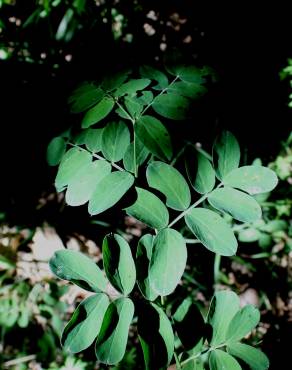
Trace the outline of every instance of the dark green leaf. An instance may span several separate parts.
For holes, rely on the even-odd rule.
[[[126,97],[125,100],[125,105],[129,114],[131,117],[136,119],[141,113],[143,109],[143,104],[140,103],[139,100],[135,99],[131,97]]]
[[[84,204],[89,201],[95,189],[97,184],[106,176],[110,174],[111,170],[111,165],[107,161],[103,160],[96,160],[98,161],[91,162],[84,166],[77,172],[75,177],[69,182],[66,194],[66,203],[71,206],[78,206]]]
[[[278,180],[275,172],[268,168],[261,166],[256,165],[256,166],[250,165],[252,166],[245,166],[235,169],[231,172],[226,175],[223,179],[223,183],[228,186],[234,187],[247,192],[252,195],[257,194],[268,192],[272,190],[277,186]]]
[[[257,201],[247,194],[229,187],[222,188],[216,189],[208,196],[209,203],[215,208],[230,215],[237,220],[244,222],[253,222],[261,218],[261,208]]]
[[[156,196],[150,192],[144,189],[136,187],[137,195],[138,196],[136,202],[125,210],[127,214],[137,219],[142,222],[151,227],[159,230],[167,226],[169,221],[169,216],[168,211],[163,202]]]
[[[140,118],[136,123],[135,127],[135,131],[137,136],[140,140],[152,154],[156,155],[159,159],[166,160],[164,159],[170,160],[172,156],[172,148],[170,136],[167,130],[161,122],[157,119],[151,116],[146,115]]]
[[[251,370],[267,370],[269,367],[269,361],[267,357],[264,353],[257,349],[245,344],[239,343],[230,343],[227,348],[228,352],[232,355],[240,359],[244,362],[249,366]]]
[[[129,74],[130,74],[130,70],[125,70],[127,71],[123,71],[113,74],[109,75],[104,78],[102,82],[102,87],[105,91],[110,92],[122,85],[126,80],[127,79]]]
[[[66,149],[66,142],[63,137],[56,137],[51,140],[51,141],[48,146],[47,151],[47,161],[50,166],[54,166],[58,165],[61,161],[63,156],[64,156]]]
[[[188,177],[190,182],[193,187],[198,193],[203,194],[210,192],[214,188],[215,182],[215,173],[213,168],[209,160],[201,153],[197,153],[195,162],[190,158],[186,157],[186,169]]]
[[[153,291],[150,284],[148,272],[152,253],[153,243],[153,236],[149,234],[145,234],[139,241],[137,248],[136,258],[137,276],[137,284],[141,292],[145,298],[152,301],[156,299],[158,295],[157,293]]]
[[[194,208],[188,212],[185,216],[185,220],[187,225],[194,234],[201,242],[205,247],[213,252],[217,253],[224,256],[230,256],[235,254],[237,249],[237,242],[231,227],[227,224],[225,220],[216,213],[210,210],[203,208]]]
[[[89,110],[88,110],[83,119],[81,124],[83,128],[87,128],[100,121],[106,117],[112,110],[114,106],[115,102],[114,102],[113,98],[105,96],[102,100]]]
[[[242,369],[238,362],[229,354],[221,350],[217,349],[212,351],[209,358],[209,362],[210,370],[240,370]]]
[[[155,236],[149,270],[149,278],[151,286],[155,292],[162,296],[170,294],[173,292],[180,281],[186,265],[187,255],[187,251],[184,239],[180,233],[172,229],[168,228],[162,230]]]
[[[50,260],[49,263],[50,268],[55,275],[61,279],[70,281],[84,289],[95,292],[105,291],[107,283],[102,272],[99,268],[93,261],[83,254],[79,252],[71,250],[58,250],[53,256]]]
[[[132,95],[136,93],[137,91],[142,90],[148,86],[151,82],[151,80],[147,79],[133,79],[129,81],[120,86],[116,91],[114,95],[117,97],[120,97],[126,94],[128,95]]]
[[[124,168],[128,171],[133,173],[135,172],[134,165],[134,142],[131,142],[128,146],[124,155],[123,162]],[[140,141],[136,136],[135,144],[136,148],[136,165],[137,167],[143,164],[147,158],[149,154],[148,150],[142,141]]]
[[[132,290],[135,284],[136,276],[136,271],[134,262],[129,244],[120,236],[116,234],[109,234],[104,237],[102,248],[103,256],[103,261],[104,269],[106,273],[107,277],[112,285],[119,291],[124,295],[128,295]]]
[[[141,311],[138,314],[138,333],[143,352],[146,370],[161,369],[165,369],[170,363],[172,359],[174,350],[174,337],[170,321],[162,309],[155,304],[151,303],[152,304],[144,304]]]
[[[173,167],[165,163],[156,161],[150,163],[147,169],[146,175],[149,186],[158,190],[166,196],[166,202],[167,206],[176,210],[184,210],[188,208],[190,204],[191,198],[190,191],[187,183],[183,176]]]
[[[213,330],[212,334],[211,345],[216,346],[222,344],[226,342],[227,332],[230,323],[233,318],[239,309],[239,299],[237,295],[231,291],[224,290],[216,292],[212,299],[209,310],[207,318],[207,322],[211,325]]]
[[[179,81],[181,82],[176,82],[171,85],[168,90],[169,92],[173,93],[189,98],[193,99],[201,97],[201,96],[207,92],[207,88],[197,83],[186,82],[184,81]]]
[[[90,163],[92,159],[90,153],[84,150],[77,148],[71,148],[64,156],[59,167],[55,182],[55,185],[58,191],[63,191],[64,187],[76,177],[77,172]]]
[[[151,103],[152,102],[154,97],[152,92],[150,91],[143,91],[141,95],[142,96],[136,97],[136,100],[143,105],[147,105]]]
[[[104,129],[92,129],[90,128],[86,130],[85,142],[84,143],[86,146],[89,151],[96,153],[100,151],[101,151],[102,136],[103,130]]]
[[[74,113],[80,113],[90,108],[94,105],[98,103],[104,96],[104,91],[95,85],[91,83],[85,83],[79,87],[75,90],[73,92],[68,101],[71,106],[71,112]]]
[[[236,139],[232,133],[228,131],[223,131],[215,140],[213,146],[213,163],[216,171],[217,177],[222,181],[223,177],[239,166],[240,156],[240,148],[238,143]]]
[[[108,124],[103,130],[102,139],[102,152],[105,158],[113,162],[116,162],[122,159],[130,142],[130,135],[129,130],[127,126],[124,122],[120,121],[121,122],[112,122]]]
[[[243,338],[252,331],[252,330],[258,323],[260,319],[260,314],[258,309],[252,305],[247,305],[239,310],[232,319],[229,325],[226,336],[228,343],[237,341]]]
[[[150,66],[145,65],[139,68],[141,69],[139,70],[142,77],[149,78],[149,79],[157,81],[158,85],[155,86],[154,89],[161,90],[162,90],[168,86],[168,79],[166,75],[160,71]]]
[[[116,171],[111,173],[102,179],[97,185],[92,196],[89,201],[88,210],[91,215],[95,215],[101,213],[106,210],[110,208],[118,202],[134,183],[134,177],[129,173],[125,171]]]
[[[183,66],[176,69],[176,73],[179,77],[182,80],[188,82],[196,83],[197,84],[201,84],[205,82],[205,80],[202,76],[202,71],[198,68],[194,66]]]
[[[190,101],[186,98],[182,96],[172,93],[165,94],[159,95],[154,99],[152,106],[155,112],[166,118],[177,120],[181,120],[186,119],[190,104]]]
[[[93,295],[87,298],[80,303],[74,313],[71,319],[64,329],[62,335],[61,342],[65,349],[66,350],[72,353],[77,353],[89,347],[98,335],[101,327],[104,316],[109,304],[108,296],[102,293]]]
[[[134,306],[132,301],[128,298],[119,298],[110,304],[105,315],[100,332],[95,346],[96,358],[102,363],[109,365],[115,364],[121,361],[125,353],[127,342],[129,327],[134,314]]]

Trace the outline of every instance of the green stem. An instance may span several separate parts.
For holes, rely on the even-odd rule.
[[[186,146],[183,146],[182,148],[170,163],[171,166],[173,166],[184,152],[186,148]]]
[[[204,349],[200,352],[195,355],[190,357],[182,362],[181,361],[181,365],[182,367],[187,364],[187,363],[200,357],[201,355],[206,354],[210,352],[219,348],[225,347],[226,345],[225,343],[218,346],[206,348]]]
[[[201,203],[208,197],[209,193],[207,193],[204,195],[199,199],[192,205],[186,210],[184,211],[171,222],[168,226],[169,227],[171,227],[182,218],[191,210],[197,206]]]
[[[86,149],[81,147],[78,145],[74,144],[70,142],[67,143],[67,144],[73,147],[76,147],[80,149],[81,150],[88,152],[94,157],[100,160],[105,160],[111,164],[112,166],[120,171],[126,171],[123,168],[112,162],[107,160],[107,159],[97,154],[91,152]]]
[[[221,255],[217,254],[215,254],[214,265],[214,281],[215,285],[219,283],[220,279],[220,267],[221,259]]]
[[[135,125],[135,120],[133,123],[133,158],[134,170],[134,174],[136,178],[138,175],[138,171],[136,157],[136,142]]]

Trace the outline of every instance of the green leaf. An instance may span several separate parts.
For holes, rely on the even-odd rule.
[[[278,231],[287,230],[288,226],[287,221],[279,219],[280,220],[272,220],[260,227],[260,230],[269,233],[274,233]]]
[[[188,297],[180,304],[173,316],[175,324],[175,329],[181,342],[186,350],[190,350],[196,346],[199,342],[205,335],[205,330],[206,328],[203,316],[201,314],[198,308],[192,301],[191,297]]]
[[[96,264],[89,258],[83,254],[79,252],[71,250],[58,250],[53,256],[50,260],[49,263],[50,268],[55,275],[61,279],[70,281],[84,289],[95,292],[105,291],[107,283],[105,278],[102,272]]]
[[[268,192],[272,190],[277,186],[278,180],[275,172],[270,169],[266,167],[256,165],[256,166],[250,165],[252,166],[244,166],[236,169],[226,175],[223,179],[223,183],[228,186],[234,187],[247,192],[252,195],[257,194]]]
[[[211,192],[208,198],[209,203],[215,208],[230,215],[237,220],[244,222],[253,222],[261,218],[261,208],[257,201],[247,194],[229,187],[226,187],[217,189]]]
[[[102,293],[93,295],[87,298],[80,303],[74,313],[71,319],[64,329],[61,339],[62,344],[66,350],[72,353],[77,353],[89,347],[98,335],[101,327],[104,316],[109,304],[108,296]]]
[[[70,110],[71,110],[72,113],[80,113],[90,108],[94,105],[101,101],[101,100],[104,96],[104,92],[102,89],[91,83],[86,82],[75,90],[73,92],[71,96],[69,97],[68,102],[71,106]]]
[[[232,133],[228,131],[223,131],[215,140],[213,146],[213,162],[216,172],[217,176],[220,180],[233,170],[239,166],[240,156],[240,148],[238,143],[236,139]]]
[[[269,361],[266,355],[261,351],[248,345],[240,343],[230,343],[227,347],[227,351],[232,355],[240,359],[244,362],[249,366],[251,370],[267,370],[269,367]]]
[[[110,305],[106,312],[98,338],[96,342],[95,349],[97,359],[102,363],[109,365],[113,365],[121,361],[125,353],[127,342],[129,327],[134,314],[134,306],[132,301],[128,298],[119,298],[110,304]]]
[[[190,101],[186,98],[182,96],[172,93],[165,94],[159,95],[154,99],[152,106],[155,112],[166,118],[177,120],[181,120],[186,119],[190,104]]]
[[[202,359],[198,358],[194,358],[196,359],[191,360],[188,362],[183,366],[183,370],[205,370],[205,368],[203,364]]]
[[[152,154],[156,155],[159,159],[166,160],[164,159],[170,160],[172,156],[172,150],[171,139],[169,134],[167,130],[161,122],[157,119],[151,116],[145,116],[142,117],[136,122],[135,127],[135,131],[137,136],[140,140]]]
[[[170,363],[172,359],[174,350],[174,336],[170,321],[162,309],[155,304],[151,303],[152,304],[144,304],[141,310],[138,314],[138,333],[143,352],[146,370],[161,369],[165,369]]]
[[[137,199],[134,204],[127,208],[125,208],[126,213],[142,222],[151,227],[159,230],[167,226],[169,221],[169,216],[168,211],[163,202],[156,196],[152,193],[144,189],[136,187],[137,195]]]
[[[147,168],[146,175],[149,186],[158,190],[166,196],[166,202],[167,206],[176,210],[184,210],[188,208],[190,204],[191,198],[190,191],[187,183],[183,176],[176,169],[169,165],[165,163],[157,161],[152,161]]]
[[[231,227],[227,224],[225,220],[216,213],[208,209],[202,208],[194,208],[185,215],[185,219],[186,223],[189,228],[205,247],[211,251],[219,254],[225,256],[230,256],[235,254],[237,249],[237,242]]]
[[[158,84],[153,88],[157,90],[162,90],[166,88],[168,85],[168,79],[166,75],[162,72],[150,66],[145,65],[140,67],[139,71],[142,77],[149,78],[149,79],[157,81]]]
[[[133,173],[135,172],[134,165],[134,142],[131,142],[128,146],[124,155],[123,162],[124,168],[128,171]],[[142,141],[140,141],[136,136],[136,143],[135,141],[136,147],[136,166],[139,166],[143,164],[146,160],[149,154],[149,152]]]
[[[125,295],[128,295],[132,290],[135,284],[136,276],[136,271],[134,262],[129,244],[120,236],[116,234],[109,234],[104,237],[102,248],[103,256],[103,261],[104,269],[106,273],[107,277],[112,285],[120,292]]]
[[[112,110],[115,104],[113,98],[105,96],[102,100],[89,110],[88,110],[83,119],[81,124],[82,128],[87,128],[100,121],[106,117]]]
[[[187,256],[187,251],[184,239],[180,233],[173,229],[168,228],[162,230],[156,235],[153,243],[153,247],[149,270],[149,278],[151,286],[155,292],[162,296],[170,294],[173,292],[180,281],[186,266]]]
[[[252,305],[247,305],[239,310],[235,315],[231,321],[228,328],[226,336],[228,343],[237,341],[243,338],[252,331],[253,328],[259,323],[260,317],[260,313],[258,309]]]
[[[116,91],[114,95],[117,97],[120,97],[127,94],[128,95],[132,95],[136,93],[137,91],[142,90],[148,86],[151,82],[151,80],[147,79],[133,79],[129,81],[120,86]]]
[[[61,161],[63,156],[64,156],[66,149],[66,142],[63,137],[56,137],[51,140],[51,141],[48,146],[47,151],[47,161],[50,166],[54,166],[58,165]]]
[[[102,152],[105,158],[113,162],[116,162],[122,159],[130,142],[130,135],[129,130],[127,126],[124,122],[120,121],[121,122],[111,122],[104,128],[102,136]]]
[[[201,84],[205,82],[205,80],[202,76],[202,71],[198,68],[194,66],[183,66],[176,69],[176,72],[180,79],[187,82],[193,82],[191,83]]]
[[[94,153],[101,151],[102,136],[103,130],[104,129],[92,129],[90,128],[86,130],[85,142],[83,143],[86,145],[87,149]]]
[[[209,160],[201,153],[197,153],[195,159],[195,163],[192,158],[186,158],[186,171],[190,182],[192,186],[198,193],[203,194],[210,192],[214,188],[215,182],[215,172]]]
[[[111,165],[107,161],[103,160],[97,160],[89,163],[83,167],[77,172],[75,177],[69,182],[66,194],[66,203],[71,206],[79,206],[84,204],[89,201],[95,189],[97,184],[106,176],[111,173]]]
[[[88,210],[91,215],[95,215],[101,213],[106,210],[110,208],[118,202],[134,183],[134,177],[130,173],[123,171],[116,171],[111,173],[102,179],[97,185],[92,196],[89,201]]]
[[[238,362],[229,354],[221,350],[217,349],[212,351],[209,357],[209,362],[210,370],[240,370],[242,369]]]
[[[75,147],[68,150],[64,156],[59,167],[55,181],[55,185],[58,191],[62,191],[65,186],[76,177],[77,172],[90,163],[92,159],[90,153],[84,150]]]
[[[260,236],[260,232],[256,229],[251,227],[250,228],[244,229],[239,232],[238,236],[238,240],[242,242],[254,242],[258,240]]]
[[[158,295],[151,287],[148,272],[152,253],[153,243],[153,236],[149,234],[146,234],[139,240],[137,248],[136,257],[137,279],[137,284],[141,292],[145,298],[152,301],[156,299]]]
[[[135,118],[139,117],[143,109],[143,104],[136,98],[137,99],[130,97],[126,97],[124,101],[128,112],[131,117],[137,119]]]
[[[232,319],[239,309],[239,299],[237,295],[231,291],[223,290],[215,293],[212,299],[209,310],[207,318],[207,322],[211,325],[213,330],[212,335],[211,343],[212,347],[225,343],[227,335],[227,331],[230,323]]]
[[[184,96],[185,97],[193,99],[201,97],[201,96],[207,92],[207,88],[197,83],[186,82],[184,81],[179,81],[181,82],[176,82],[171,85],[168,90],[169,92]]]
[[[136,100],[143,105],[148,105],[152,102],[154,97],[152,91],[143,91],[141,95],[142,96],[136,97]]]
[[[125,70],[127,71],[123,71],[113,74],[111,74],[105,77],[102,82],[102,87],[105,91],[110,92],[114,90],[123,84],[126,80],[131,71],[129,70]]]

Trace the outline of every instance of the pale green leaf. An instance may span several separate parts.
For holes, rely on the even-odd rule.
[[[129,207],[125,209],[126,213],[142,222],[151,227],[159,230],[167,226],[169,221],[169,216],[168,211],[163,202],[155,195],[147,190],[140,188],[136,187],[137,195],[137,199],[134,204]]]
[[[103,129],[102,140],[102,152],[105,158],[113,162],[116,162],[122,159],[130,142],[130,135],[129,130],[127,126],[124,122],[120,121],[121,122],[111,122]]]
[[[105,278],[102,272],[96,264],[89,258],[83,254],[79,252],[71,250],[58,250],[53,256],[50,260],[49,263],[50,268],[55,275],[61,279],[70,281],[84,289],[95,292],[105,291],[107,283]]]
[[[141,292],[145,298],[152,301],[156,299],[158,295],[151,287],[149,279],[149,275],[148,272],[152,253],[153,243],[153,236],[149,234],[146,234],[139,240],[137,248],[136,256],[137,278],[137,284]]]
[[[79,206],[88,202],[92,195],[95,189],[97,184],[106,176],[111,173],[111,165],[107,161],[103,160],[97,160],[89,163],[83,167],[77,172],[75,177],[69,182],[67,190],[65,199],[67,204],[71,206]]]
[[[214,188],[215,184],[215,173],[213,168],[209,160],[201,153],[197,153],[195,159],[186,157],[186,169],[189,180],[192,186],[198,193],[203,194],[210,192]]]
[[[106,273],[107,277],[112,285],[119,291],[124,295],[128,295],[132,290],[134,286],[136,278],[136,271],[135,266],[130,247],[126,240],[120,236],[116,234],[109,234],[104,237],[102,248],[103,256],[103,261],[104,269]]]
[[[146,175],[149,186],[158,190],[166,196],[166,202],[167,206],[176,210],[184,210],[188,208],[190,204],[191,198],[190,191],[187,183],[183,176],[173,167],[165,163],[156,161],[150,163],[147,169]]]
[[[243,369],[241,367],[234,357],[233,357],[229,354],[221,350],[217,349],[212,351],[209,357],[209,362],[210,370],[239,370]]]
[[[220,135],[216,137],[213,146],[213,162],[216,172],[217,176],[220,180],[230,172],[235,169],[239,166],[240,158],[240,148],[238,143],[236,139],[232,133],[228,131],[223,131]]]
[[[157,119],[151,116],[146,116],[141,117],[136,123],[135,126],[135,131],[137,136],[140,140],[152,154],[156,155],[160,159],[166,160],[164,159],[170,160],[172,156],[172,150],[171,139],[169,134],[167,130],[161,122]]]
[[[128,298],[119,298],[110,304],[109,308],[107,309],[95,347],[96,356],[99,361],[107,365],[114,365],[121,361],[124,356],[126,348],[129,329],[134,313],[134,303]]]
[[[76,177],[77,172],[90,163],[92,159],[90,153],[84,150],[75,147],[68,150],[63,157],[59,167],[55,181],[55,185],[58,191],[62,191],[65,186]]]
[[[202,208],[194,208],[185,215],[185,219],[186,223],[189,228],[205,247],[211,251],[219,254],[225,256],[230,256],[235,254],[237,249],[237,242],[231,227],[227,224],[225,220],[216,213],[208,209]]]
[[[92,129],[90,128],[86,130],[86,134],[84,142],[85,146],[86,144],[87,149],[94,153],[101,151],[102,136],[103,130],[104,129]]]
[[[98,335],[101,327],[104,316],[109,304],[108,296],[102,293],[90,296],[80,303],[73,314],[69,322],[64,329],[61,338],[61,342],[65,350],[72,353],[77,353],[89,347]]]
[[[187,251],[184,239],[180,233],[173,229],[168,228],[162,230],[155,236],[149,269],[149,278],[152,289],[160,295],[164,296],[172,293],[180,281],[186,266],[187,255]]]
[[[239,231],[238,236],[238,240],[242,242],[254,242],[258,240],[260,236],[260,231],[252,227],[250,227]]]
[[[66,142],[63,137],[54,137],[50,142],[47,149],[47,161],[50,166],[54,166],[58,165],[61,161],[65,153],[66,149]]]
[[[152,106],[155,112],[166,118],[177,120],[182,120],[186,118],[189,110],[190,102],[187,98],[173,93],[168,93],[166,94],[158,95],[154,100]]]
[[[222,291],[217,291],[213,297],[210,306],[207,318],[207,322],[211,325],[213,330],[212,333],[211,345],[216,346],[222,344],[226,342],[227,332],[230,323],[233,318],[239,309],[239,298],[235,293],[231,291],[224,290]]]
[[[261,208],[255,199],[245,193],[242,192],[229,187],[222,188],[216,189],[209,194],[208,199],[209,203],[215,208],[230,215],[237,220],[244,222],[253,222],[261,218]]]
[[[91,215],[95,215],[101,213],[106,210],[110,208],[118,202],[134,183],[134,177],[129,173],[125,171],[116,171],[111,173],[102,179],[97,185],[89,201],[88,210]]]
[[[136,136],[135,144],[136,162],[136,166],[138,167],[143,164],[146,160],[149,154],[148,150],[142,141],[140,141]],[[131,142],[128,146],[124,155],[123,162],[124,168],[128,171],[133,173],[135,172],[134,165],[134,142]]]
[[[112,110],[114,106],[115,102],[114,102],[113,98],[105,96],[102,100],[89,110],[86,113],[83,119],[81,124],[83,128],[87,128],[100,121],[106,117]]]
[[[243,338],[252,331],[253,328],[259,323],[260,317],[260,313],[258,309],[252,305],[247,305],[239,310],[235,315],[231,321],[228,328],[226,336],[228,343],[232,342],[237,341]]]
[[[257,166],[252,165],[250,166],[245,166],[235,169],[231,172],[226,175],[223,179],[223,183],[228,186],[234,187],[244,191],[252,195],[257,194],[268,192],[272,190],[277,186],[278,180],[275,172],[270,169],[266,167],[255,165]]]
[[[244,362],[249,366],[251,370],[267,370],[269,367],[269,361],[266,355],[261,351],[248,345],[240,343],[230,343],[227,347],[228,352],[232,355],[240,359]]]
[[[165,369],[170,363],[172,359],[174,350],[174,336],[171,324],[163,309],[152,303],[150,304],[144,304],[141,310],[138,314],[138,332],[139,338],[143,352],[146,370],[161,369]]]
[[[125,105],[130,116],[131,117],[135,119],[138,118],[141,113],[143,109],[143,104],[136,98],[137,99],[130,97],[126,97],[124,101],[125,103]]]

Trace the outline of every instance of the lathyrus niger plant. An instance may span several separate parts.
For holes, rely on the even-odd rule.
[[[174,312],[166,312],[165,297],[173,293],[180,282],[187,262],[186,234],[192,233],[210,252],[225,256],[235,255],[237,248],[237,241],[231,228],[224,218],[225,213],[242,222],[252,222],[261,217],[261,209],[253,195],[271,191],[277,185],[277,177],[271,169],[258,165],[240,166],[240,147],[231,132],[224,132],[215,139],[212,156],[201,150],[195,150],[185,157],[186,170],[184,175],[176,169],[171,137],[162,119],[183,120],[187,115],[191,101],[205,92],[205,79],[208,71],[190,66],[181,66],[164,72],[148,67],[140,68],[140,78],[131,80],[129,73],[123,73],[106,78],[98,84],[86,82],[74,92],[69,101],[73,113],[82,113],[81,132],[76,137],[68,132],[52,140],[48,148],[48,161],[50,165],[59,165],[55,183],[58,192],[66,191],[65,199],[68,205],[77,206],[88,203],[89,215],[97,215],[113,207],[134,185],[137,195],[135,202],[124,209],[125,213],[146,224],[148,232],[139,240],[134,253],[126,240],[118,234],[105,235],[102,246],[104,272],[85,255],[72,250],[58,250],[50,260],[50,268],[57,277],[71,282],[91,292],[90,296],[80,303],[63,332],[61,340],[63,346],[74,354],[88,348],[95,340],[95,353],[99,362],[109,365],[120,363],[125,353],[129,329],[134,316],[137,321],[138,336],[142,347],[146,369],[165,369],[175,360],[177,369],[192,369],[231,370],[241,369],[240,363],[246,363],[252,370],[268,369],[268,359],[261,351],[240,342],[259,322],[259,311],[250,304],[240,309],[238,296],[230,291],[217,291],[213,297],[207,317],[203,317],[190,297],[183,301]],[[106,289],[108,282],[119,292],[118,298],[109,297]],[[139,187],[145,172],[148,186]],[[170,220],[169,209],[174,210],[175,217]]]

